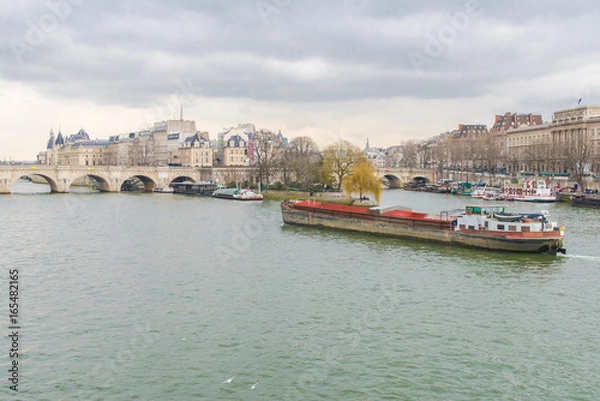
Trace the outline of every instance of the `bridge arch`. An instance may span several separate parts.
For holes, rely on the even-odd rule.
[[[411,178],[413,179],[411,180],[416,181],[426,183],[432,182],[431,181],[428,177],[417,175]]]
[[[194,182],[196,181],[193,177],[185,175],[179,175],[174,178],[169,180],[169,184],[176,182],[183,182],[185,181]]]
[[[396,176],[397,175],[387,173],[389,174],[383,174],[382,181],[383,183],[390,188],[400,188],[402,187],[402,183],[401,179]]]
[[[131,178],[136,178],[140,180],[144,186],[144,190],[148,192],[152,192],[152,191],[157,184],[158,180],[157,179],[144,174],[133,174],[123,179],[118,181],[117,191],[122,191],[123,185],[126,181],[133,179]]]
[[[45,179],[50,187],[50,191],[53,192],[60,192],[60,189],[58,183],[51,177],[47,175],[38,173],[30,173],[26,174],[20,174],[22,175],[17,174],[14,178],[10,184],[10,189],[14,185],[17,180],[23,177],[27,177],[31,179],[37,176],[42,178]]]
[[[98,190],[102,192],[110,192],[112,189],[108,180],[100,175],[91,173],[93,174],[88,174],[74,175],[66,185],[66,189],[68,190],[74,181],[80,178],[85,177],[89,177],[93,179],[97,182],[98,186]]]

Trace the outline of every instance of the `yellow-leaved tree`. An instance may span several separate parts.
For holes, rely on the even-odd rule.
[[[357,192],[362,200],[363,195],[372,195],[375,199],[377,203],[379,203],[382,189],[381,183],[379,179],[376,175],[376,168],[367,158],[363,156],[353,165],[350,174],[343,179],[343,185],[344,193],[349,197],[354,193],[355,195]]]
[[[322,154],[322,163],[319,175],[322,183],[334,186],[339,191],[341,188],[344,178],[350,173],[352,166],[364,156],[359,148],[353,145],[348,140],[340,140],[324,148]]]

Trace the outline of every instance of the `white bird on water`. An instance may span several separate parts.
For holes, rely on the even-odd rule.
[[[232,382],[234,377],[233,375],[232,377],[231,377],[223,382],[223,384],[228,384]]]
[[[255,389],[257,385],[260,381],[260,379],[252,385],[250,389]]]

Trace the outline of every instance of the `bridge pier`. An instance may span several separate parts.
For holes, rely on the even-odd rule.
[[[11,192],[12,181],[6,178],[0,178],[0,194],[10,194]]]

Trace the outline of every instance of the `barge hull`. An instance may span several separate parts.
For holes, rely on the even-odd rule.
[[[329,228],[349,231],[364,232],[373,234],[454,244],[485,249],[516,252],[535,253],[547,252],[552,253],[562,249],[563,241],[560,232],[549,232],[530,237],[493,234],[480,230],[468,230],[454,231],[451,221],[435,220],[426,221],[422,220],[401,219],[388,217],[378,217],[367,215],[355,215],[351,213],[302,209],[298,209],[282,204],[282,215],[284,223],[297,225]]]

